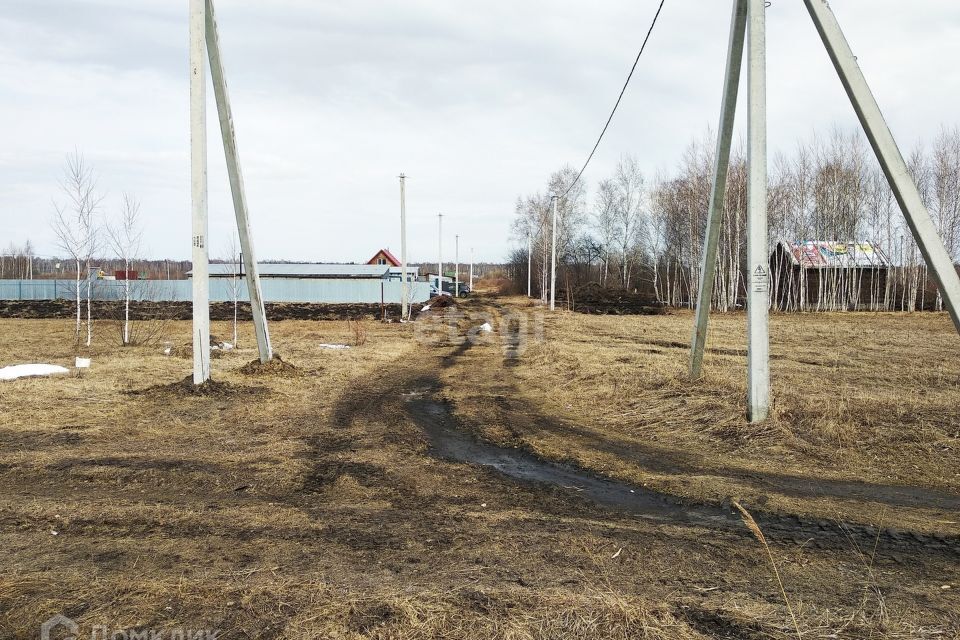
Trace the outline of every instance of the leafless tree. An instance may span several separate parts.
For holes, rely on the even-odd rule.
[[[87,330],[86,345],[90,346],[92,339],[92,323],[91,304],[92,286],[91,261],[98,245],[98,217],[103,197],[98,191],[96,178],[92,168],[79,152],[75,151],[67,157],[63,176],[60,187],[64,202],[54,202],[54,214],[52,226],[60,248],[69,255],[76,265],[76,318],[75,335],[78,345],[81,338],[81,265],[85,265],[87,276],[86,290],[87,310]]]
[[[614,226],[616,243],[620,260],[621,284],[625,289],[630,287],[630,259],[631,255],[641,252],[647,243],[647,227],[644,223],[645,206],[647,197],[645,180],[635,157],[626,154],[620,159],[614,173],[613,183],[615,193]]]
[[[617,189],[613,179],[603,179],[598,185],[592,216],[592,225],[596,235],[601,252],[602,266],[599,280],[601,285],[607,285],[610,265],[616,234]]]
[[[122,334],[122,344],[127,345],[131,344],[130,319],[130,307],[131,291],[130,266],[139,255],[142,239],[142,232],[140,214],[140,205],[136,198],[128,193],[123,193],[120,213],[116,221],[106,226],[107,239],[117,258],[122,261],[124,270],[124,318]]]
[[[230,265],[231,272],[231,276],[227,281],[227,285],[232,297],[233,305],[233,335],[232,339],[234,348],[238,348],[238,310],[239,300],[243,285],[241,269],[239,241],[236,234],[231,234],[230,238],[226,245],[225,250],[227,255],[224,258],[224,263]]]
[[[824,250],[872,251],[873,245],[881,248],[892,264],[866,268],[855,260],[838,260],[835,266],[807,269],[775,263],[772,297],[793,311],[939,308],[942,303],[928,278],[927,268],[882,172],[869,151],[863,135],[834,129],[825,135],[814,135],[775,157],[768,185],[768,242],[771,253],[781,240],[839,242]],[[590,211],[588,228],[584,223],[582,200],[586,186],[578,184],[580,203],[562,202],[558,238],[559,262],[574,267],[559,278],[596,279],[607,285],[607,270],[619,272],[620,284],[642,287],[669,305],[692,304],[696,294],[712,176],[713,144],[710,134],[689,144],[675,168],[659,175],[648,186],[630,156],[623,157],[615,175],[600,181]],[[960,261],[960,127],[944,128],[932,142],[909,153],[908,168],[954,262]],[[742,143],[736,146],[731,159],[722,217],[713,305],[723,310],[742,304],[745,292],[747,165]],[[564,180],[573,178],[566,170],[553,175],[545,191],[518,200],[514,236],[524,244],[531,237],[535,273],[539,270],[542,295],[549,286],[550,194],[564,191]]]
[[[545,301],[549,292],[551,259],[553,194],[567,194],[557,201],[557,252],[558,270],[566,262],[565,258],[575,254],[576,242],[584,230],[586,189],[582,181],[569,188],[576,176],[576,171],[568,166],[552,174],[548,182],[546,191],[519,198],[516,204],[516,217],[512,226],[514,238],[525,245],[529,239],[531,243],[533,268],[539,273],[539,289],[541,299]],[[558,283],[563,280],[558,275]]]
[[[15,279],[34,279],[34,249],[32,243],[28,238],[23,245],[18,245],[11,241],[8,246],[0,255],[0,280],[7,277]]]

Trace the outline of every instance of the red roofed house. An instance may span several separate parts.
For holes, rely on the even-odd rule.
[[[367,264],[370,265],[388,265],[394,267],[402,266],[400,262],[388,249],[382,249],[370,259]]]

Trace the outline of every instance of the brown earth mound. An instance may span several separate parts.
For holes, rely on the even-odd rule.
[[[263,363],[258,359],[254,360],[243,366],[238,370],[245,375],[269,375],[281,377],[299,377],[304,374],[299,368],[292,364],[284,361],[278,354],[274,354],[273,358],[268,363]]]
[[[190,342],[186,342],[179,345],[166,346],[169,352],[165,351],[165,354],[174,357],[190,359],[193,357],[193,344]],[[210,343],[211,348],[210,355],[211,359],[220,359],[227,352],[224,348],[225,343],[215,336],[210,336]]]
[[[192,374],[177,382],[166,384],[156,385],[139,390],[130,391],[129,395],[145,395],[183,397],[212,397],[223,398],[246,397],[267,393],[267,389],[262,387],[251,387],[236,385],[224,382],[219,382],[211,379],[200,385],[194,385]]]
[[[452,296],[437,295],[429,300],[424,306],[428,306],[431,311],[448,308],[456,307],[456,302]]]

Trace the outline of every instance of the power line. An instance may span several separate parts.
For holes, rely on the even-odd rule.
[[[613,118],[620,104],[637,66],[640,59],[646,47],[666,0],[661,0],[660,4],[648,30],[642,44],[615,104],[597,140],[586,161],[575,179],[560,197],[565,197],[579,181],[593,157],[610,125]]]

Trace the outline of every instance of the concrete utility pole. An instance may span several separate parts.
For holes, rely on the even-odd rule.
[[[443,214],[438,214],[438,276],[437,285],[438,291],[442,293],[442,280],[443,276],[442,271],[442,220]]]
[[[766,220],[766,113],[765,24],[763,0],[735,0],[713,187],[708,222],[691,356],[691,375],[695,378],[700,375],[714,277],[720,212],[722,208],[724,181],[729,160],[730,134],[735,109],[745,19],[749,44],[749,114],[748,249],[748,417],[752,423],[766,418],[770,408],[768,315],[770,284]],[[885,120],[834,14],[825,0],[803,0],[927,264],[932,268],[935,279],[956,328],[960,333],[960,280]]]
[[[192,217],[192,265],[193,275],[192,288],[193,310],[192,336],[193,350],[193,381],[197,386],[210,379],[209,265],[208,240],[206,113],[206,53],[205,48],[206,0],[190,0],[190,64],[191,182]]]
[[[750,422],[760,422],[768,417],[770,405],[769,357],[769,334],[768,323],[770,285],[767,228],[767,147],[766,90],[765,0],[749,0],[748,25],[749,40],[748,93],[748,174],[747,215],[748,219],[747,252],[748,281],[747,300],[748,346],[747,352],[748,380],[747,417]]]
[[[707,327],[712,300],[716,274],[717,255],[729,164],[741,72],[747,17],[747,0],[734,0],[731,28],[717,145],[715,155],[714,171],[703,254],[700,269],[700,282],[693,335],[690,363],[690,377],[697,380],[702,374],[702,363],[707,333]]]
[[[405,200],[405,174],[401,173],[399,177],[400,181],[400,200],[401,222],[401,274],[402,278],[401,295],[402,299],[401,304],[401,318],[407,320],[408,316],[409,283],[407,272],[406,249],[406,223]]]
[[[555,310],[556,274],[557,261],[556,260],[557,208],[558,196],[552,196],[552,223],[551,256],[551,278],[550,301],[550,311]]]
[[[225,76],[214,9],[213,0],[206,0],[206,42],[225,155],[241,249],[241,256],[245,263],[247,285],[257,342],[260,361],[267,364],[273,356],[252,236],[243,178],[240,166],[234,125]]]
[[[945,304],[956,328],[960,333],[960,278],[912,178],[901,153],[832,10],[824,0],[804,0],[809,12],[890,186],[910,228],[927,265],[931,268]]]
[[[528,294],[528,298],[532,298],[532,237],[528,234],[527,252],[528,254],[528,270],[527,274]]]
[[[459,296],[459,236],[458,233],[455,237],[455,282],[454,297],[458,298]]]

